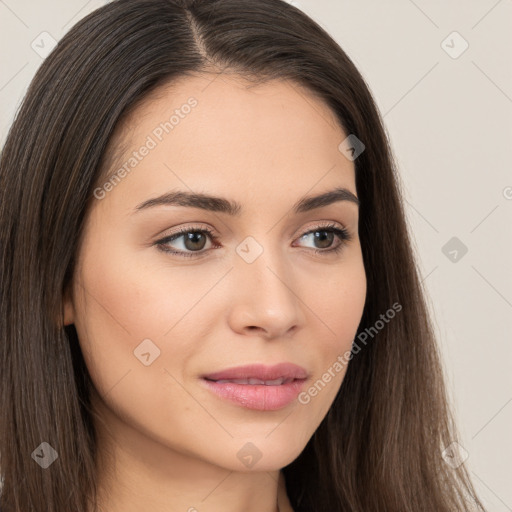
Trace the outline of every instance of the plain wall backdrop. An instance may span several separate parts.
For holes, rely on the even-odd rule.
[[[467,454],[466,465],[489,512],[512,512],[512,335],[512,66],[512,0],[451,1],[397,0],[382,2],[375,0],[291,0],[329,32],[359,68],[378,103],[399,166],[408,219],[443,356],[449,390],[462,438],[456,440]],[[0,144],[4,143],[10,125],[31,80],[54,40],[58,40],[80,19],[107,2],[96,0],[0,0]]]

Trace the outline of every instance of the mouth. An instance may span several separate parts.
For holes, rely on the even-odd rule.
[[[227,383],[231,383],[245,385],[258,385],[273,386],[277,386],[291,382],[299,379],[289,378],[280,378],[272,380],[267,380],[265,381],[257,378],[241,379],[220,379],[218,380],[206,378],[204,379],[212,382],[216,382],[220,384]]]
[[[290,363],[282,363],[274,366],[255,365],[233,368],[200,377],[203,384],[218,397],[248,409],[263,411],[273,411],[281,409],[289,405],[296,399],[308,377],[306,369]]]
[[[304,368],[292,363],[284,362],[270,366],[261,364],[251,364],[243,366],[229,368],[224,370],[202,376],[209,380],[219,381],[220,380],[227,380],[231,381],[238,380],[242,382],[247,380],[249,384],[261,384],[261,382],[249,382],[257,380],[270,383],[271,386],[273,381],[292,379],[302,379],[307,378],[308,374]],[[282,385],[282,382],[277,383]]]

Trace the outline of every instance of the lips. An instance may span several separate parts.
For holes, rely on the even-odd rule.
[[[292,403],[300,392],[307,378],[308,374],[304,368],[290,363],[282,363],[274,366],[256,365],[249,365],[225,370],[203,376],[202,381],[207,388],[219,397],[246,408],[261,411],[272,411],[280,409]]]
[[[218,383],[228,383],[228,382],[237,384],[256,385],[263,385],[272,386],[279,385],[293,381],[295,379],[289,378],[290,379],[280,378],[272,380],[263,380],[256,378],[250,378],[248,379],[212,379]]]
[[[282,363],[271,366],[259,364],[255,364],[232,368],[202,376],[207,380],[220,381],[239,381],[240,384],[254,384],[279,385],[286,381],[291,381],[295,379],[305,379],[308,375],[305,369],[297,365],[290,363]]]

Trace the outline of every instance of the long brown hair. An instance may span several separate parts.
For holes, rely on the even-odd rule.
[[[296,512],[448,512],[484,509],[475,493],[464,464],[454,468],[443,460],[442,451],[458,438],[446,393],[441,363],[406,225],[399,180],[382,121],[364,79],[338,44],[317,24],[298,9],[281,0],[117,0],[98,9],[75,25],[45,60],[33,80],[8,135],[0,161],[0,292],[1,334],[0,353],[1,385],[0,456],[2,487],[0,502],[1,512],[85,512],[96,493],[95,438],[89,396],[92,383],[80,351],[74,326],[63,327],[62,299],[71,282],[85,219],[94,196],[93,191],[110,166],[114,130],[135,106],[159,87],[194,72],[234,72],[257,84],[279,78],[305,87],[329,106],[346,133],[355,135],[366,147],[355,161],[357,194],[360,200],[359,232],[367,278],[367,298],[358,333],[372,333],[371,339],[354,351],[339,393],[325,418],[299,457],[283,469],[290,501]],[[45,441],[58,452],[58,457],[46,471],[33,461],[34,452]],[[400,312],[375,333],[369,330],[394,303],[401,306]]]

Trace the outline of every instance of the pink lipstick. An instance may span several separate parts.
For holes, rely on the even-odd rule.
[[[264,411],[278,410],[285,407],[295,400],[308,376],[306,369],[291,363],[282,363],[271,366],[255,364],[228,369],[202,376],[202,380],[209,389],[219,396],[249,409]]]

